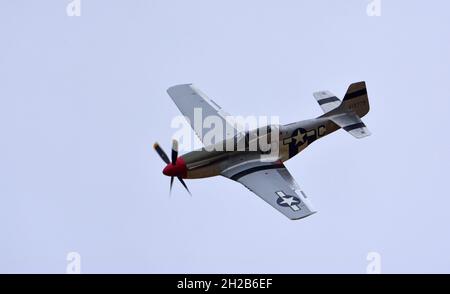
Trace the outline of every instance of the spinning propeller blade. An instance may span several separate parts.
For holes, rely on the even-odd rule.
[[[169,158],[162,148],[160,147],[158,143],[154,143],[153,147],[160,157],[167,165],[171,164],[175,168],[177,168],[176,163],[177,163],[178,153],[178,142],[175,140],[172,141],[171,160]],[[181,176],[176,174],[174,175],[170,174],[165,174],[171,176],[170,185],[170,193],[171,193],[175,176],[176,176],[183,186],[191,196],[193,196],[192,195],[186,184]]]

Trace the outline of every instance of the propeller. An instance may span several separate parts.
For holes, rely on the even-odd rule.
[[[174,180],[174,178],[172,175],[170,182],[170,186],[169,195],[171,195],[172,188]]]
[[[191,197],[192,195],[186,184],[183,179],[179,176],[177,177],[178,179],[187,191],[188,192]]]
[[[163,169],[163,174],[171,177],[170,184],[170,193],[171,193],[174,180],[174,177],[176,177],[191,196],[192,195],[182,177],[185,173],[187,169],[183,159],[178,157],[178,143],[176,140],[172,140],[171,160],[157,142],[153,146],[155,150],[163,161],[168,165]]]
[[[169,165],[170,161],[168,157],[164,151],[159,145],[158,143],[155,143],[153,146],[155,150],[161,158],[167,165],[168,163]]]
[[[175,165],[176,165],[176,161],[178,157],[178,142],[175,140],[173,140],[172,143],[172,149],[171,154],[172,164]]]

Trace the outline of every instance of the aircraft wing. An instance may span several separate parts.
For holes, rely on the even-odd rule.
[[[170,87],[167,92],[181,112],[185,117],[200,140],[205,144],[203,141],[204,136],[213,129],[215,129],[214,136],[210,136],[211,140],[211,146],[229,138],[232,138],[235,134],[235,125],[230,120],[230,122],[225,118],[230,115],[226,112],[217,104],[198,89],[191,84],[183,84]],[[214,117],[214,121],[220,122],[222,124],[219,128],[214,124],[209,126],[207,125],[204,126],[204,120],[208,117]],[[197,116],[201,112],[201,117],[197,125],[194,120],[194,112]]]
[[[293,220],[304,218],[315,213],[315,212],[306,196],[284,165],[280,162],[271,162],[253,161],[223,170],[222,175],[242,184],[284,215]]]

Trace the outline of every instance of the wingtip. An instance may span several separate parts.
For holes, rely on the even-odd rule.
[[[303,215],[299,217],[289,218],[292,220],[300,220],[308,217],[313,215],[317,213],[317,211],[310,211],[308,214],[304,215]]]
[[[187,83],[185,84],[180,84],[174,85],[168,88],[167,88],[166,92],[170,94],[171,92],[175,91],[180,88],[186,87],[190,87],[194,85],[191,83]]]

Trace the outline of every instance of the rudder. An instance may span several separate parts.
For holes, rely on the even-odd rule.
[[[363,80],[362,82],[354,83],[350,85],[340,107],[342,109],[349,110],[353,112],[361,118],[369,112],[370,108],[367,91],[366,84]]]

